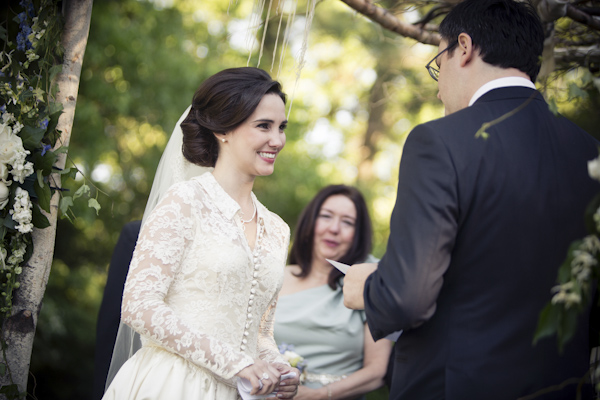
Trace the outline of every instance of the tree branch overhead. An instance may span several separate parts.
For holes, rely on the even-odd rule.
[[[367,0],[341,0],[350,7],[386,29],[399,34],[402,36],[412,38],[424,44],[438,45],[440,41],[440,36],[436,33],[427,30],[414,25],[403,22],[388,10],[372,3]]]

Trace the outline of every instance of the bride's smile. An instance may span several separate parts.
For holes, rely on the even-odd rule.
[[[253,114],[236,129],[223,135],[218,135],[222,144],[217,164],[217,168],[220,163],[231,166],[240,173],[252,176],[263,176],[272,174],[274,170],[274,164],[278,154],[284,146],[286,141],[285,129],[287,125],[287,121],[285,113],[285,106],[281,98],[275,94],[267,94],[262,99]]]

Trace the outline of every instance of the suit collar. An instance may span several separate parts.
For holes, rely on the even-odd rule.
[[[522,77],[512,76],[510,77],[505,77],[493,80],[486,83],[479,88],[472,97],[469,103],[469,107],[478,99],[486,93],[494,89],[506,87],[525,87],[536,90],[535,84],[529,80]]]
[[[481,102],[485,102],[501,100],[512,99],[528,99],[532,97],[536,100],[544,101],[543,96],[536,90],[530,88],[524,87],[518,87],[504,87],[491,90],[480,97],[480,98],[476,100],[474,104],[477,104]]]

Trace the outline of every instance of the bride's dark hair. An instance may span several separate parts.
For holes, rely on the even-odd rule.
[[[277,94],[285,104],[286,96],[281,90],[280,83],[272,79],[268,73],[260,69],[252,67],[242,67],[224,70],[210,77],[203,82],[194,94],[191,110],[181,125],[183,136],[183,144],[182,149],[184,157],[192,163],[207,167],[214,167],[218,156],[219,147],[214,133],[225,133],[233,130],[243,123],[254,112],[265,94]]]

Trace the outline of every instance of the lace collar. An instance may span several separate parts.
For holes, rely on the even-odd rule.
[[[199,176],[192,178],[195,180],[204,188],[213,202],[224,216],[231,221],[237,213],[241,211],[241,207],[239,205],[220,185],[216,180],[211,172],[207,172]],[[253,192],[251,192],[251,196],[257,207],[257,220],[262,218],[265,226],[265,230],[268,230],[270,225],[273,223],[270,211],[263,205],[258,200]]]

